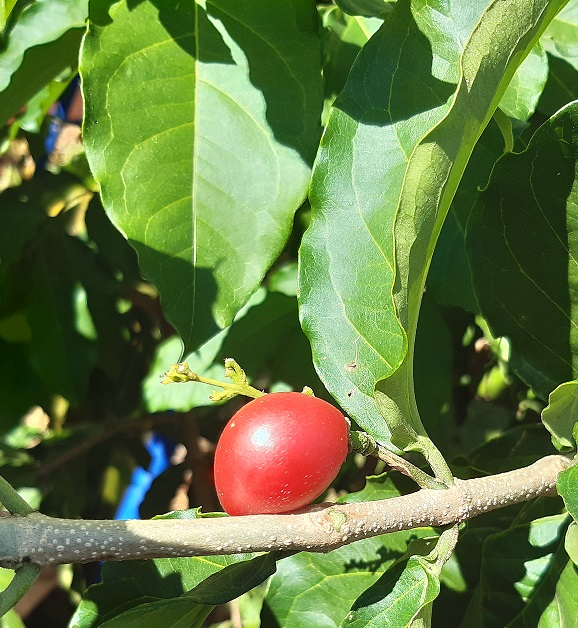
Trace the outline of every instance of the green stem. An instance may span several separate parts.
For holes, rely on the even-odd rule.
[[[456,524],[443,531],[439,538],[435,548],[432,552],[430,556],[435,559],[436,571],[440,574],[443,566],[450,558],[454,550],[458,540],[459,534],[459,524]]]
[[[206,384],[223,389],[223,393],[215,390],[214,389],[209,398],[215,401],[222,401],[233,397],[237,395],[241,395],[253,398],[263,397],[266,393],[255,388],[248,383],[246,374],[235,361],[229,358],[225,360],[225,375],[233,380],[232,383],[224,382],[204,377],[192,371],[186,362],[174,364],[165,375],[162,381],[163,384],[190,382],[197,382]]]
[[[0,593],[0,618],[4,616],[10,609],[12,609],[36,581],[41,571],[41,566],[30,563],[19,566],[16,570],[14,577],[5,590]]]
[[[421,453],[426,459],[436,478],[447,487],[454,485],[454,477],[445,459],[439,450],[429,438],[419,435],[416,442],[412,449]]]
[[[446,484],[435,479],[419,468],[398,455],[388,450],[367,433],[360,431],[350,431],[350,446],[352,451],[364,455],[370,455],[378,458],[390,466],[413,479],[421,488],[438,489],[443,489],[447,488]]]
[[[0,475],[0,501],[9,512],[13,515],[21,516],[25,516],[35,511],[30,506],[6,480]]]

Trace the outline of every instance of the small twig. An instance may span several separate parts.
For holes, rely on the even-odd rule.
[[[34,564],[21,564],[16,568],[16,572],[13,578],[6,588],[0,592],[0,618],[2,617],[21,600],[24,595],[36,581],[41,571],[41,566]]]
[[[25,516],[33,512],[33,510],[30,506],[6,480],[0,475],[0,502],[12,515]]]
[[[161,383],[166,384],[176,383],[197,382],[206,384],[223,389],[222,391],[213,390],[209,398],[215,401],[223,401],[239,395],[257,398],[264,396],[266,393],[255,388],[249,384],[245,373],[237,363],[231,358],[225,359],[225,376],[232,378],[232,383],[223,382],[202,376],[192,371],[186,361],[172,365],[170,369],[165,373]]]
[[[350,434],[350,446],[352,451],[367,456],[373,456],[386,463],[392,468],[397,470],[413,479],[421,488],[436,489],[446,489],[446,485],[431,476],[402,457],[390,451],[365,432],[359,431],[352,431]]]

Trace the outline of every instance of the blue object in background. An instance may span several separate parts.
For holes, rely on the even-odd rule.
[[[147,470],[141,467],[136,468],[133,472],[130,484],[127,488],[119,505],[114,518],[118,520],[140,519],[139,508],[153,481],[170,466],[170,461],[175,449],[176,444],[173,440],[154,432],[144,445],[151,457],[151,461]]]

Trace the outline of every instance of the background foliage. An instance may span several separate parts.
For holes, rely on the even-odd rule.
[[[161,385],[161,374],[184,355],[193,371],[221,380],[224,357],[235,357],[257,387],[273,391],[312,387],[318,396],[335,400],[359,426],[391,448],[443,474],[442,453],[455,476],[466,478],[518,468],[552,452],[576,450],[577,302],[578,2],[370,0],[240,2],[5,0],[0,3],[0,121],[2,128],[0,167],[0,471],[35,508],[54,516],[101,518],[139,514],[159,515],[194,518],[219,509],[212,481],[212,452],[222,426],[242,401],[213,405],[203,384]],[[47,588],[36,587],[18,609],[28,625],[123,626],[134,620],[144,625],[313,626],[416,625],[463,626],[570,625],[578,612],[576,469],[572,468],[559,479],[560,499],[544,498],[477,517],[462,530],[456,550],[445,564],[434,555],[438,530],[422,528],[361,541],[329,553],[175,559],[68,567],[46,573]],[[351,502],[389,498],[414,490],[410,482],[371,460],[351,455],[325,498]],[[85,116],[81,139],[74,107],[77,73],[81,74]],[[2,625],[24,625],[13,610]]]

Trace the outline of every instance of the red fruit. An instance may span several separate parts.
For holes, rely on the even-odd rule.
[[[343,415],[326,401],[297,392],[267,394],[250,402],[234,415],[224,429],[216,449],[214,466],[215,486],[221,503],[226,512],[231,515],[278,513],[293,511],[310,503],[324,492],[336,476],[348,452],[348,425]]]

